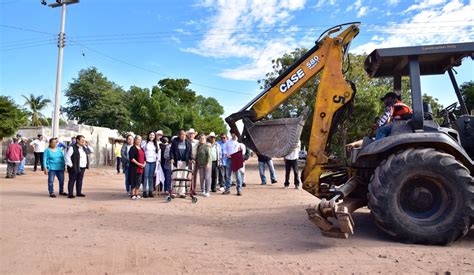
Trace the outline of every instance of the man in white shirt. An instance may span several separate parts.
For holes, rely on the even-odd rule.
[[[41,171],[44,171],[44,168],[43,157],[46,145],[44,137],[40,134],[38,134],[37,139],[36,139],[30,144],[34,149],[34,155],[35,159],[34,164],[34,172],[38,171],[37,170],[37,165],[39,161],[41,166]]]
[[[298,165],[299,150],[300,151],[301,149],[301,142],[299,141],[297,146],[291,153],[284,157],[285,163],[285,178],[284,187],[285,189],[289,189],[289,185],[290,185],[289,181],[291,169],[293,169],[294,175],[294,181],[295,189],[299,189]]]
[[[225,195],[230,194],[231,185],[232,177],[232,164],[231,155],[239,151],[242,151],[242,158],[245,153],[246,148],[244,144],[239,143],[235,134],[231,131],[232,138],[224,144],[224,152],[227,158],[226,173],[225,191],[222,193]],[[235,172],[236,180],[237,195],[240,196],[242,195],[242,174],[237,171]],[[243,163],[243,158],[242,161]]]
[[[75,198],[73,190],[74,190],[74,185],[76,185],[76,197],[86,197],[82,192],[82,187],[85,170],[89,168],[89,163],[88,152],[92,152],[92,148],[86,147],[85,137],[79,134],[76,138],[76,143],[68,148],[66,155],[66,163],[69,176],[68,187],[68,198]]]

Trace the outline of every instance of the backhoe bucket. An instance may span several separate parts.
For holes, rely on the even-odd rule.
[[[302,114],[302,115],[296,118],[288,118],[254,122],[246,118],[243,119],[244,124],[244,128],[241,140],[245,145],[257,153],[270,157],[283,157],[289,154],[297,147],[307,116],[307,109]]]

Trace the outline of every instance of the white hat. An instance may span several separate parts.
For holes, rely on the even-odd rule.
[[[156,133],[156,135],[162,135],[163,136],[164,135],[162,130],[158,130]]]
[[[187,133],[188,134],[197,134],[197,132],[193,129],[195,128],[190,128]]]
[[[216,137],[216,134],[213,132],[212,132],[207,136],[212,137]]]

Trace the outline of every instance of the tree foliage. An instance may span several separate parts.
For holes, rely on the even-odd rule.
[[[69,119],[76,119],[80,123],[97,126],[107,127],[114,129],[125,130],[130,123],[130,116],[125,99],[125,93],[122,88],[102,75],[95,67],[79,71],[79,76],[70,83],[65,93],[68,98],[66,107],[61,110],[66,113]]]
[[[194,128],[200,132],[226,132],[226,127],[221,117],[224,113],[223,107],[215,99],[210,97],[196,96],[196,92],[189,88],[190,80],[186,79],[163,79],[150,89],[133,86],[127,91],[125,91],[107,78],[95,68],[90,68],[79,72],[79,76],[70,83],[65,95],[68,97],[67,106],[63,110],[70,119],[76,119],[81,123],[118,129],[122,132],[132,131],[138,134],[146,134],[148,131],[162,129],[166,135],[176,134],[180,128]]]
[[[0,139],[13,135],[21,126],[26,125],[28,121],[27,117],[28,115],[26,111],[17,106],[11,98],[4,96],[0,96]]]
[[[474,110],[474,81],[464,82],[460,87],[460,91],[463,96],[465,102],[468,110],[470,112]]]
[[[28,113],[30,117],[30,122],[32,126],[39,126],[48,125],[48,122],[44,115],[41,112],[51,101],[48,99],[43,98],[43,94],[37,97],[35,95],[31,94],[30,93],[29,97],[22,95],[22,96],[25,100],[24,106],[27,106],[29,110]]]
[[[195,92],[189,88],[190,81],[186,79],[164,79],[159,81],[157,85],[153,86],[151,90],[134,86],[127,92],[127,100],[133,124],[131,128],[134,132],[143,134],[150,130],[162,129],[166,135],[176,134],[181,129],[195,128],[199,132],[208,133],[212,131],[217,132],[225,132],[226,128],[224,122],[221,117],[224,113],[223,107],[212,97],[207,98],[202,96],[196,96]]]

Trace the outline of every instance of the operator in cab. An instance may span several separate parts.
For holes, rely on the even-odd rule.
[[[391,123],[395,120],[407,120],[411,118],[413,113],[411,108],[400,100],[400,96],[393,92],[389,92],[379,99],[384,102],[385,107],[385,111],[382,117],[381,116],[374,126],[376,130],[376,135],[375,140],[378,140],[388,136],[391,134],[393,124]]]

